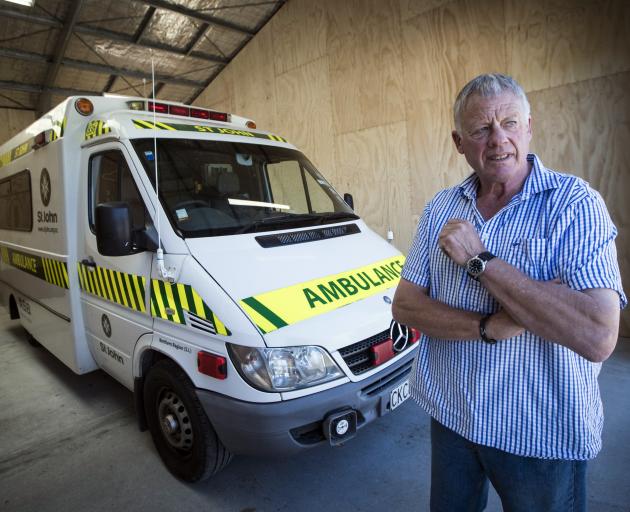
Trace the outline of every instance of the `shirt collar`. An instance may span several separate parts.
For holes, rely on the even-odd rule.
[[[536,154],[527,154],[527,161],[532,164],[532,169],[525,181],[521,194],[522,199],[526,199],[531,196],[549,189],[558,188],[560,184],[556,173],[546,168]],[[461,194],[465,197],[472,200],[476,199],[479,180],[477,176],[474,172],[458,186]]]

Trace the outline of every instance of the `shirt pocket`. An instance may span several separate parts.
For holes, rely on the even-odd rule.
[[[538,280],[549,280],[549,267],[547,257],[547,238],[530,238],[515,241],[512,245],[512,249],[509,262],[514,266],[533,279]]]

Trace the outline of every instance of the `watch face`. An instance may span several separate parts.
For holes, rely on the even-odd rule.
[[[467,263],[467,272],[474,277],[480,275],[483,271],[485,267],[484,261],[477,257],[475,257],[470,259]]]

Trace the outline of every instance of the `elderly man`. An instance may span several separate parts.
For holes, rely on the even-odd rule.
[[[423,335],[411,394],[431,417],[432,462],[431,511],[484,510],[487,500],[488,480],[494,485],[506,511],[576,511],[586,509],[585,463],[600,451],[603,417],[597,379],[601,364],[613,351],[618,336],[619,310],[627,302],[621,286],[614,241],[617,233],[600,195],[579,178],[547,169],[536,155],[528,153],[532,132],[529,104],[522,88],[509,76],[492,74],[477,76],[460,91],[454,106],[455,131],[451,134],[458,152],[464,155],[474,173],[457,186],[439,192],[425,208],[394,299],[393,311],[396,321],[421,329]]]

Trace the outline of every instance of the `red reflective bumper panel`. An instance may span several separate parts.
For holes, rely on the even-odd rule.
[[[200,351],[197,357],[198,371],[206,375],[222,380],[226,379],[227,375],[227,362],[225,357]]]
[[[381,343],[371,347],[371,351],[373,359],[373,366],[377,366],[391,359],[396,355],[393,350],[393,340],[389,338]]]

